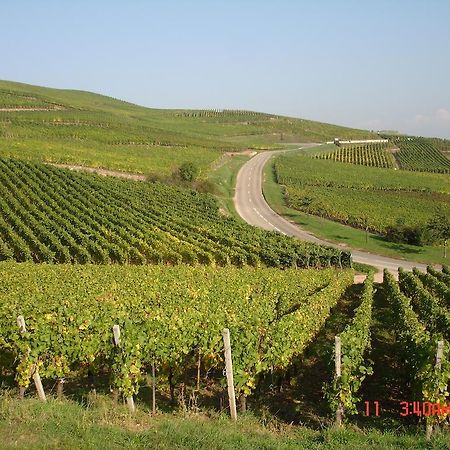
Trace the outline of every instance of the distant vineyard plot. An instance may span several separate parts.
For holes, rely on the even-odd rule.
[[[395,165],[393,155],[388,150],[388,143],[367,143],[365,144],[343,144],[339,146],[335,146],[330,150],[319,151],[313,155],[315,158],[335,161],[360,165],[385,168],[393,168]]]
[[[367,166],[385,168],[392,168],[413,171],[417,171],[441,173],[450,173],[450,162],[444,153],[450,150],[450,141],[434,138],[425,138],[405,136],[387,136],[390,138],[384,142],[349,143],[339,142],[335,145],[327,145],[322,148],[312,152],[311,155],[315,158]]]
[[[378,233],[384,233],[388,227],[400,223],[411,226],[425,224],[439,209],[450,215],[450,181],[447,175],[367,167],[313,158],[303,155],[283,155],[275,159],[275,170],[278,183],[285,187],[285,197],[289,206],[308,213],[335,220],[345,224],[368,229]]]
[[[415,171],[433,172],[442,173],[450,173],[450,161],[442,152],[450,146],[445,140],[410,137],[405,137],[391,137],[390,142],[397,146],[398,150],[395,155],[401,169]]]
[[[187,264],[292,267],[350,266],[350,253],[305,243],[281,235],[260,230],[220,215],[215,198],[209,195],[156,183],[136,182],[89,174],[77,173],[44,165],[9,159],[0,159],[0,260],[30,261],[51,263],[142,264]]]

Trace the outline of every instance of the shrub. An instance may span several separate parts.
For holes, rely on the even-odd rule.
[[[193,163],[189,162],[184,162],[179,168],[179,175],[182,181],[192,182],[196,179],[199,173],[199,170],[197,166]]]

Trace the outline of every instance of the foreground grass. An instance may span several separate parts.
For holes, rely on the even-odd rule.
[[[414,261],[429,264],[448,264],[448,259],[443,258],[443,252],[442,248],[427,246],[419,247],[406,244],[400,244],[386,241],[380,236],[370,233],[367,236],[365,231],[353,228],[330,220],[307,214],[286,206],[281,186],[276,183],[273,172],[273,161],[271,161],[264,167],[264,179],[263,190],[266,200],[272,209],[316,236],[325,240],[347,246],[350,248],[368,251],[379,255]]]
[[[189,414],[185,413],[151,415],[141,404],[135,416],[130,416],[124,406],[114,405],[108,397],[98,396],[82,405],[73,401],[49,399],[46,404],[32,398],[20,401],[4,393],[0,398],[0,449],[19,448],[109,448],[208,449],[350,449],[423,449],[443,449],[450,448],[449,436],[445,434],[437,435],[430,443],[420,434],[402,434],[353,429],[315,431],[304,427],[289,426],[270,421],[264,425],[250,414],[240,416],[237,423],[232,423],[224,414],[212,413]]]

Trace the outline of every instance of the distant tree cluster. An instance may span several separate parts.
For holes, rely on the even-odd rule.
[[[386,238],[393,242],[404,243],[421,246],[429,244],[434,245],[443,245],[444,249],[444,257],[447,257],[447,248],[450,237],[450,218],[443,212],[439,210],[435,214],[425,225],[406,225],[403,220],[398,220],[396,224],[387,228],[386,233]]]

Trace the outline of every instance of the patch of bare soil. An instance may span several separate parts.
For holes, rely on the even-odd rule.
[[[400,165],[398,160],[397,157],[397,153],[398,153],[400,149],[398,147],[394,147],[392,148],[388,148],[387,151],[390,152],[393,156],[394,161],[394,165],[395,169],[400,169]]]
[[[147,176],[130,172],[116,171],[105,169],[98,168],[79,165],[75,165],[59,163],[47,163],[47,164],[55,167],[77,171],[87,172],[91,173],[95,173],[104,176],[111,176],[120,178],[124,178],[136,181],[145,181]]]
[[[67,109],[61,106],[55,106],[51,108],[38,108],[28,107],[8,108],[0,108],[0,112],[24,112],[45,111],[59,111]]]
[[[225,154],[229,156],[238,156],[240,155],[245,156],[249,156],[251,157],[257,154],[257,152],[249,149],[247,150],[236,152],[226,152]]]

